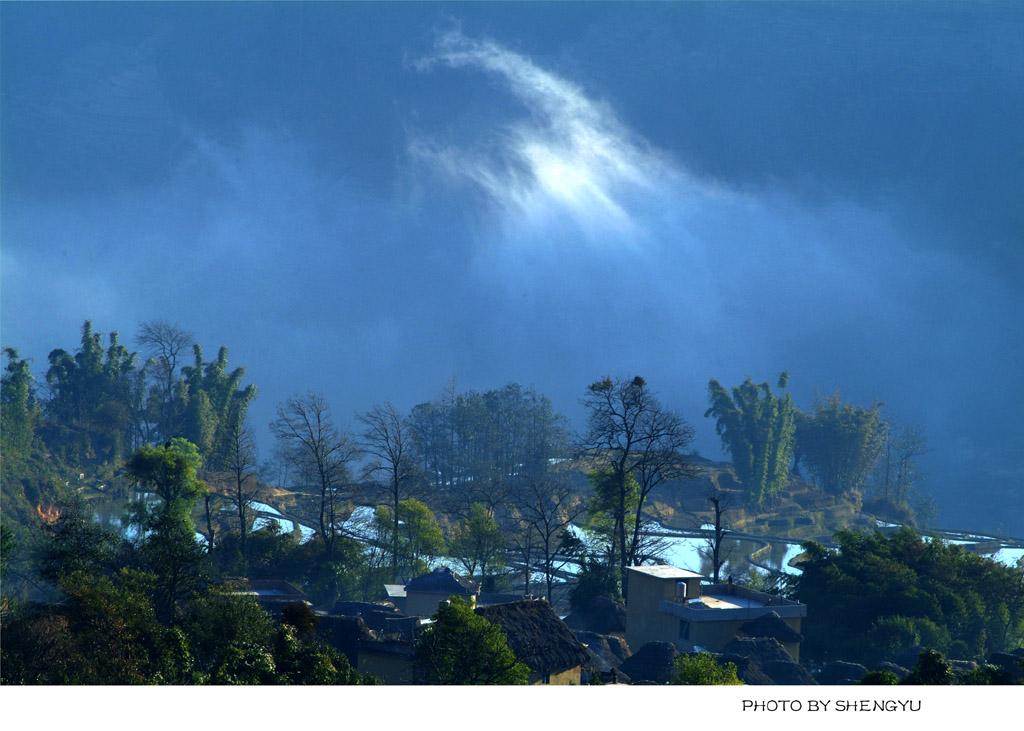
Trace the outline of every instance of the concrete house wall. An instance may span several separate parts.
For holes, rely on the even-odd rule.
[[[680,622],[678,618],[663,613],[658,610],[661,600],[672,601],[676,596],[678,582],[685,582],[687,598],[699,596],[701,576],[692,572],[667,566],[660,567],[632,567],[629,576],[629,593],[627,606],[626,641],[630,648],[635,650],[652,641],[674,641],[679,635]]]
[[[634,652],[651,640],[672,642],[681,651],[691,651],[698,648],[714,652],[720,651],[731,639],[746,635],[740,628],[750,620],[774,611],[789,628],[800,634],[802,617],[806,616],[806,605],[732,585],[719,585],[702,589],[700,575],[668,566],[629,567],[626,640]],[[783,648],[799,662],[799,642],[783,642]],[[685,598],[677,596],[676,584],[684,580],[687,588]]]

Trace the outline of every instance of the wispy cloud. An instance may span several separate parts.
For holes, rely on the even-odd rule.
[[[464,137],[443,143],[420,133],[409,143],[416,160],[486,194],[476,259],[483,291],[503,292],[507,310],[495,308],[487,315],[512,353],[526,345],[610,372],[642,369],[654,379],[673,383],[690,411],[700,411],[706,378],[767,378],[785,368],[794,368],[807,398],[814,388],[839,389],[856,400],[888,399],[899,411],[899,393],[912,418],[927,419],[920,406],[936,388],[959,377],[966,365],[955,348],[994,353],[984,334],[1006,313],[1007,292],[959,256],[936,249],[896,222],[899,208],[884,211],[837,194],[810,200],[779,185],[742,187],[697,177],[675,154],[658,149],[623,124],[610,106],[576,84],[491,40],[473,40],[456,31],[440,36],[432,53],[416,65],[421,72],[461,69],[490,75],[497,83],[496,100],[516,100],[524,111],[508,116],[506,103],[495,103],[494,124],[464,130]],[[957,428],[943,417],[933,420],[934,432]]]
[[[609,243],[613,238],[619,245],[636,246],[646,237],[645,222],[636,212],[634,202],[652,194],[666,177],[677,177],[680,172],[625,127],[607,105],[589,98],[579,86],[537,66],[529,59],[488,40],[472,40],[455,30],[439,37],[434,53],[415,64],[421,72],[440,66],[476,69],[492,75],[527,109],[523,118],[494,128],[490,136],[472,148],[455,147],[424,136],[415,137],[410,144],[412,154],[454,178],[467,180],[480,187],[508,218],[506,226],[542,228],[569,218],[588,244]]]

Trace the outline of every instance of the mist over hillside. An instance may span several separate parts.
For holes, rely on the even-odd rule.
[[[1013,5],[790,5],[781,12],[745,4],[448,5],[441,4],[3,5],[0,31],[2,130],[2,344],[30,358],[41,382],[52,347],[74,348],[83,319],[131,344],[136,323],[163,318],[191,330],[211,355],[222,343],[260,391],[249,413],[266,448],[275,407],[294,393],[323,392],[340,421],[387,399],[404,411],[435,396],[453,379],[461,390],[531,383],[581,430],[585,386],[602,377],[642,375],[663,402],[696,427],[695,449],[710,459],[723,458],[708,409],[707,382],[765,381],[788,369],[793,399],[808,410],[818,390],[864,406],[883,400],[888,416],[926,428],[929,451],[921,460],[942,526],[1024,535],[1024,400],[1016,382],[1024,355],[1021,185],[1024,114],[1024,10]]]

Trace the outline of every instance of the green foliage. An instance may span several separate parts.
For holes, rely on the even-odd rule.
[[[549,399],[530,388],[512,383],[502,388],[481,393],[474,391],[459,393],[452,387],[432,402],[419,404],[412,409],[408,423],[413,441],[413,450],[421,471],[437,493],[446,493],[463,512],[474,502],[480,502],[492,513],[501,503],[511,486],[541,479],[548,471],[550,459],[566,456],[569,430],[565,418],[555,412]]]
[[[118,550],[118,538],[92,520],[85,505],[79,501],[72,501],[64,507],[55,521],[42,524],[44,541],[39,561],[39,573],[41,577],[56,584],[65,576],[76,573],[95,577],[112,574],[116,567],[115,561]]]
[[[879,531],[871,535],[844,531],[835,535],[840,549],[830,551],[816,544],[805,544],[808,560],[802,564],[803,572],[794,582],[795,596],[812,608],[802,628],[806,638],[801,648],[804,656],[815,661],[846,660],[871,665],[890,658],[901,650],[920,644],[965,659],[982,660],[988,653],[1018,646],[1024,637],[1024,604],[1020,576],[1012,569],[938,540],[924,541],[911,529],[903,529],[887,537]]]
[[[465,518],[453,529],[448,553],[462,565],[470,576],[478,575],[484,580],[488,575],[488,569],[495,570],[505,564],[500,556],[505,544],[501,530],[491,513],[481,503],[475,502],[470,508],[469,515]]]
[[[191,513],[199,496],[205,493],[206,485],[195,478],[202,458],[195,445],[181,438],[175,438],[161,447],[144,446],[132,455],[127,464],[128,472],[143,488],[159,496],[162,502],[151,510],[144,501],[132,505],[135,511],[132,519],[144,533],[140,556],[143,563],[157,578],[154,594],[158,615],[164,620],[174,624],[180,606],[205,580],[208,569],[205,549],[197,543]]]
[[[914,620],[910,618],[899,616],[891,616],[879,619],[868,633],[868,641],[882,658],[894,657],[907,650],[920,645],[921,641],[920,634],[915,627]]]
[[[297,602],[287,605],[282,612],[282,622],[293,627],[298,636],[313,635],[320,620],[307,604]]]
[[[0,523],[0,581],[6,581],[10,573],[10,562],[12,553],[17,549],[17,542],[13,535],[13,531],[8,527],[6,523]]]
[[[273,685],[277,679],[276,665],[272,652],[263,645],[236,642],[228,645],[218,659],[209,676],[209,683],[215,685]]]
[[[611,469],[602,469],[589,472],[587,476],[593,495],[587,506],[588,528],[594,534],[600,537],[602,544],[606,545],[613,554],[616,546],[616,527],[620,510],[629,515],[635,513],[639,506],[639,496],[640,488],[635,477],[630,473],[625,475],[620,488],[618,477]]]
[[[33,391],[33,380],[28,359],[19,359],[17,351],[10,347],[2,349],[8,360],[3,374],[0,378],[0,451],[5,461],[14,459],[20,461],[28,459],[40,415]]]
[[[195,594],[184,605],[180,625],[188,636],[198,669],[204,673],[209,672],[222,660],[222,656],[228,646],[234,646],[237,650],[248,647],[271,647],[275,625],[270,616],[253,596],[234,593],[235,588],[229,584],[214,587],[207,591]]]
[[[184,436],[197,445],[200,453],[205,457],[209,466],[217,468],[228,461],[229,448],[228,439],[231,424],[243,422],[250,405],[257,395],[257,389],[255,385],[242,386],[246,368],[238,368],[227,372],[228,351],[226,347],[220,347],[216,360],[209,362],[204,361],[201,345],[193,344],[194,364],[181,368],[184,383],[180,393],[185,402],[185,421]]]
[[[837,392],[828,398],[816,397],[813,414],[800,414],[797,422],[796,437],[815,483],[825,491],[834,494],[860,489],[875,466],[883,450],[885,431],[881,416],[881,404],[876,402],[866,409],[844,403]]]
[[[434,622],[424,630],[417,645],[414,662],[421,679],[427,683],[437,685],[524,685],[528,682],[529,668],[518,661],[509,647],[504,633],[500,627],[475,614],[471,606],[463,599],[453,596],[447,604],[442,604],[432,618]]]
[[[895,685],[899,684],[899,677],[891,671],[887,670],[874,670],[869,672],[856,684],[863,685]]]
[[[79,462],[96,457],[112,461],[120,460],[126,451],[141,442],[144,404],[144,371],[136,366],[136,355],[120,344],[116,332],[109,333],[109,347],[104,352],[101,333],[93,333],[91,320],[83,324],[80,348],[73,355],[61,349],[53,350],[48,357],[50,366],[45,376],[53,394],[48,406],[50,415],[64,433],[60,439],[61,450],[67,459]]]
[[[691,654],[682,654],[675,656],[675,669],[671,684],[680,685],[744,685],[743,681],[738,678],[736,664],[729,662],[720,665],[712,654],[704,652],[699,652]]]
[[[96,576],[80,571],[62,575],[61,586],[67,598],[61,605],[27,606],[3,626],[1,669],[4,683],[31,684],[141,684],[187,682],[191,675],[191,656],[181,644],[179,634],[158,622],[148,597],[151,576],[123,569],[113,576]]]
[[[620,573],[614,566],[595,557],[584,556],[581,560],[580,569],[576,575],[576,579],[570,591],[570,604],[572,609],[577,609],[581,607],[589,600],[593,598],[606,598],[621,602],[623,598],[619,581]]]
[[[789,460],[793,450],[795,429],[795,408],[788,393],[783,397],[775,396],[768,383],[754,384],[749,376],[744,383],[732,389],[731,395],[717,380],[711,379],[709,383],[710,408],[705,412],[705,417],[715,417],[716,428],[724,447],[730,454],[738,476],[746,491],[751,502],[758,504],[773,496],[787,481]],[[785,388],[788,382],[788,373],[784,372],[779,377],[778,388]]]
[[[939,651],[932,649],[928,649],[918,655],[919,659],[911,673],[901,681],[901,685],[951,685],[954,681],[952,667]]]
[[[274,647],[274,657],[277,682],[281,684],[298,685],[347,685],[372,684],[371,680],[360,675],[353,669],[345,656],[325,643],[314,639],[303,640],[297,636],[293,627],[285,625],[277,631]]]
[[[144,489],[155,493],[163,501],[158,511],[161,515],[192,527],[190,515],[196,501],[206,490],[206,485],[195,478],[201,463],[201,457],[195,445],[181,438],[175,438],[161,447],[143,446],[130,457],[127,463],[128,474]]]
[[[983,664],[979,668],[955,675],[955,684],[960,685],[1023,685],[1024,681],[1017,681],[1011,672],[1004,668],[989,664]],[[1024,659],[1021,664],[1024,665]]]
[[[382,546],[397,546],[399,571],[401,576],[410,577],[418,575],[428,569],[431,561],[445,552],[445,544],[444,537],[436,518],[427,505],[417,499],[407,499],[398,504],[398,529],[397,542],[393,536],[395,521],[389,506],[378,506],[375,512],[374,523]]]

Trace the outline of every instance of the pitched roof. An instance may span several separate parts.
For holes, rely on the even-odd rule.
[[[679,652],[671,642],[653,641],[645,644],[620,664],[619,669],[635,683],[648,682],[663,684],[670,682],[674,671],[674,661]]]
[[[625,632],[627,612],[625,606],[610,599],[602,597],[594,597],[584,602],[565,618],[565,622],[571,629],[595,632],[599,634],[609,634],[615,632]]]
[[[454,573],[448,568],[442,568],[411,580],[405,586],[406,593],[412,591],[417,592],[467,596],[477,594],[477,587],[475,583]]]
[[[749,621],[740,626],[740,630],[750,637],[770,637],[782,642],[799,642],[803,641],[803,636],[786,624],[776,612],[772,611],[757,618]]]
[[[509,647],[519,660],[536,672],[544,672],[564,670],[592,662],[591,654],[567,626],[560,620],[545,599],[527,600],[476,608],[476,613],[491,622],[501,626],[506,635]]]

